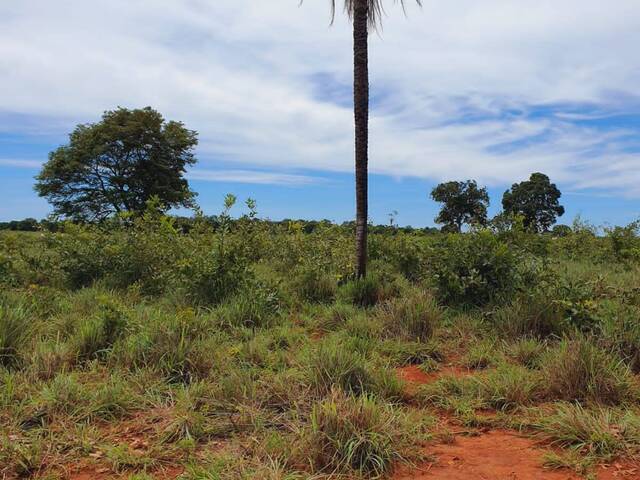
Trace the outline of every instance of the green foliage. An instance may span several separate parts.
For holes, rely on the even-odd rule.
[[[309,458],[315,470],[321,472],[345,473],[356,472],[369,478],[377,478],[389,472],[395,463],[405,460],[413,454],[411,446],[417,444],[420,439],[420,424],[416,425],[403,413],[367,395],[356,397],[346,395],[339,391],[334,391],[329,398],[314,406],[307,438]]]
[[[606,237],[610,243],[614,259],[619,262],[632,262],[640,260],[640,220],[623,227],[617,226],[605,229]]]
[[[511,189],[505,192],[502,201],[504,213],[523,216],[524,227],[534,232],[545,232],[556,222],[556,218],[563,215],[566,210],[559,203],[561,193],[555,184],[550,183],[549,177],[541,173],[533,173],[529,180],[514,184]]]
[[[529,295],[520,295],[509,303],[495,310],[490,317],[491,324],[501,336],[508,338],[530,337],[543,338],[553,335],[560,335],[565,329],[566,324],[562,306],[543,292],[535,292]]]
[[[381,277],[375,273],[371,273],[363,278],[358,278],[350,281],[343,285],[340,292],[341,296],[345,301],[357,306],[366,308],[374,306],[382,300],[384,300],[387,293],[385,286]]]
[[[381,311],[381,315],[387,331],[393,335],[408,341],[426,342],[431,338],[436,328],[442,321],[442,311],[433,297],[423,294],[396,299],[383,306]]]
[[[524,367],[535,369],[540,367],[542,363],[543,357],[546,352],[548,347],[546,342],[533,338],[521,338],[507,347],[507,355],[513,360]]]
[[[280,309],[280,300],[277,291],[267,285],[258,282],[249,285],[242,291],[219,308],[218,311],[223,325],[233,328],[262,328],[271,325],[274,321]]]
[[[545,361],[543,370],[547,387],[547,395],[552,399],[581,402],[589,401],[603,404],[616,405],[629,401],[637,397],[637,388],[629,370],[619,359],[599,347],[587,338],[583,337],[579,337],[572,339],[564,340],[553,350]]]
[[[436,223],[443,224],[442,230],[449,233],[460,232],[463,224],[484,226],[487,222],[487,210],[489,203],[489,197],[486,188],[478,188],[476,181],[472,180],[468,180],[464,182],[453,181],[439,184],[431,191],[431,199],[444,204],[435,221]]]
[[[14,305],[0,298],[0,366],[9,367],[16,367],[26,355],[23,349],[30,336],[31,325],[32,319],[26,307],[20,304]]]
[[[328,274],[313,268],[306,268],[297,276],[295,284],[296,291],[301,300],[312,303],[330,303],[335,299],[337,292],[337,284],[335,278]]]
[[[159,476],[164,465],[185,464],[184,477],[229,480],[244,478],[370,477],[388,473],[391,464],[408,459],[422,447],[425,414],[418,405],[447,410],[463,427],[521,428],[523,433],[541,430],[561,447],[577,449],[573,459],[562,451],[550,464],[585,468],[595,459],[640,454],[640,442],[634,433],[640,392],[633,372],[639,369],[640,268],[632,255],[616,254],[612,238],[578,226],[562,237],[526,232],[518,218],[507,228],[452,235],[384,226],[371,230],[370,247],[373,274],[365,281],[351,282],[353,225],[338,226],[325,222],[264,222],[256,219],[253,201],[246,216],[231,218],[235,197],[228,196],[220,216],[176,219],[164,216],[151,201],[143,215],[122,215],[96,226],[65,223],[56,233],[0,232],[0,254],[10,279],[0,280],[1,332],[11,345],[0,366],[0,476],[15,477],[17,471],[52,479],[60,466],[82,463],[92,454],[107,476]],[[403,380],[396,368],[409,365],[429,374],[430,383],[422,386]],[[578,403],[583,410],[564,414],[560,401]]]
[[[522,284],[522,278],[518,268],[518,258],[508,245],[501,242],[487,230],[466,235],[450,235],[442,239],[435,247],[430,259],[430,268],[440,300],[448,304],[460,304],[474,306],[480,306],[512,296]]]
[[[542,383],[539,375],[519,366],[504,364],[482,377],[478,377],[475,381],[478,389],[478,396],[482,401],[484,405],[500,410],[507,410],[522,406],[529,405],[541,397],[542,389]]]
[[[626,305],[617,301],[613,301],[609,300],[600,304],[598,310],[598,318],[601,320],[598,326],[598,330],[601,336],[601,343],[605,345],[619,355],[628,364],[632,371],[636,373],[640,372],[640,307],[635,305]]]
[[[98,298],[98,309],[95,315],[84,319],[78,328],[72,340],[73,350],[79,360],[88,360],[105,357],[109,350],[124,331],[127,323],[127,317],[121,306],[119,306],[106,297]]]
[[[496,363],[499,353],[494,342],[490,341],[482,341],[473,344],[462,360],[464,366],[470,369],[484,369]]]
[[[372,365],[361,352],[357,351],[347,343],[339,339],[329,339],[322,342],[316,350],[311,353],[308,363],[308,370],[312,387],[319,395],[326,395],[333,389],[337,387],[348,393],[358,395],[369,393],[377,394],[384,398],[399,398],[402,394],[402,387],[393,372],[389,372],[384,368]]]
[[[556,406],[553,415],[546,415],[537,427],[558,445],[572,448],[587,454],[609,460],[623,453],[634,455],[638,450],[640,443],[640,418],[631,411],[624,412],[607,408],[599,407],[594,410],[587,410],[579,404],[564,403]]]
[[[49,158],[37,178],[36,189],[40,196],[44,197],[53,205],[55,214],[79,220],[102,220],[114,214],[124,212],[143,212],[148,201],[155,197],[163,210],[180,206],[190,206],[194,194],[189,190],[187,181],[183,177],[187,167],[196,163],[192,152],[197,143],[197,133],[186,129],[180,122],[165,122],[161,114],[149,108],[130,110],[122,108],[104,113],[100,123],[80,125],[70,134],[69,143],[50,153]]]

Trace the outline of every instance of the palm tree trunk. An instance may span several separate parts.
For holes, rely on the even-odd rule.
[[[368,0],[355,0],[353,15],[354,55],[354,106],[355,128],[355,160],[356,182],[356,276],[360,278],[366,276],[367,260],[368,194],[368,136],[369,102],[368,55]]]

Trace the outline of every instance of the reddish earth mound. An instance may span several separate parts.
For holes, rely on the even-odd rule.
[[[438,445],[426,452],[436,457],[436,462],[418,468],[401,470],[392,478],[396,480],[428,480],[432,479],[449,480],[577,480],[581,477],[567,471],[550,471],[542,467],[542,450],[538,449],[533,441],[507,432],[494,431],[475,437],[457,437],[455,443],[448,445]]]

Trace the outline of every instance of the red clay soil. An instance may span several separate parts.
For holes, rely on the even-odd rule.
[[[126,474],[118,475],[111,473],[104,472],[105,468],[85,468],[81,470],[70,474],[67,478],[70,480],[97,480],[124,479],[129,478],[130,474]],[[185,470],[181,467],[167,467],[155,471],[150,474],[155,480],[173,480],[180,476]]]
[[[577,480],[581,478],[567,470],[547,470],[542,467],[542,457],[544,452],[538,448],[532,440],[508,432],[494,431],[474,437],[457,437],[454,443],[446,445],[439,445],[429,448],[427,453],[436,458],[435,462],[415,468],[408,468],[398,471],[392,480],[543,480]]]
[[[623,461],[619,462],[614,462],[613,464],[599,467],[597,471],[597,480],[636,480],[640,478],[640,463],[636,463],[627,461]]]
[[[423,372],[417,365],[410,365],[397,369],[398,376],[409,383],[418,384],[426,384],[434,382],[444,376],[451,376],[460,377],[472,375],[473,371],[457,366],[446,366],[437,371],[428,373]]]

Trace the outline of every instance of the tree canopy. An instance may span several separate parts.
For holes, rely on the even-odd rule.
[[[184,176],[187,167],[196,163],[193,151],[197,143],[197,132],[186,129],[182,122],[165,121],[162,115],[149,107],[131,110],[123,108],[105,112],[99,123],[78,125],[69,137],[69,143],[50,153],[49,158],[36,180],[35,190],[52,204],[56,215],[77,220],[90,221],[101,220],[119,212],[142,212],[151,198],[156,196],[161,207],[167,210],[173,207],[191,206],[194,196]]]
[[[529,180],[513,184],[510,190],[505,191],[502,202],[505,213],[522,216],[524,227],[534,232],[546,232],[566,210],[558,203],[562,192],[552,183],[547,175],[540,173],[533,173]]]
[[[442,203],[442,208],[435,220],[439,224],[443,224],[442,231],[453,232],[460,232],[463,224],[474,224],[485,225],[487,221],[487,210],[489,203],[489,197],[486,188],[479,188],[475,180],[468,180],[464,182],[454,181],[439,184],[431,191],[431,197],[434,201]]]

